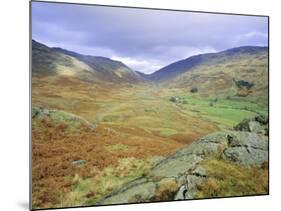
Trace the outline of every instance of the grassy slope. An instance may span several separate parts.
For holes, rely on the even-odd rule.
[[[183,88],[189,91],[193,87],[197,87],[199,91],[198,94],[203,97],[218,97],[235,96],[240,91],[232,79],[239,80],[244,80],[255,84],[251,90],[251,92],[247,98],[264,105],[267,105],[268,81],[268,55],[266,51],[263,51],[255,54],[242,54],[231,59],[224,57],[220,58],[219,61],[203,63],[203,64],[196,67],[170,81],[166,82],[166,86]]]
[[[151,166],[152,161],[162,156],[166,156],[187,144],[208,133],[224,128],[230,128],[245,118],[260,113],[268,113],[263,98],[258,99],[254,95],[245,98],[226,100],[225,96],[238,91],[233,88],[227,90],[227,95],[220,86],[231,77],[233,67],[226,65],[237,65],[246,69],[247,61],[239,60],[239,64],[231,63],[224,63],[216,66],[204,67],[198,71],[202,77],[196,81],[200,92],[196,94],[190,94],[186,82],[190,80],[191,75],[186,75],[181,79],[176,79],[180,87],[155,86],[147,84],[134,85],[130,84],[117,84],[98,81],[93,76],[98,73],[87,71],[88,66],[73,58],[59,55],[59,62],[36,63],[37,68],[44,71],[48,69],[55,70],[55,74],[42,74],[37,72],[32,75],[32,106],[61,110],[67,113],[58,112],[49,117],[33,119],[32,124],[33,170],[33,206],[42,208],[58,206],[74,206],[92,204],[100,198],[128,181],[146,173]],[[81,126],[65,120],[68,113],[80,116],[89,122],[98,125],[97,129],[93,131],[84,125]],[[240,74],[249,81],[251,77],[260,77],[260,83],[264,83],[265,74],[259,70],[263,63],[264,58],[260,58],[260,63],[253,59],[258,69],[256,73],[248,76]],[[175,103],[168,100],[173,96],[181,96],[187,103]],[[86,164],[81,166],[73,166],[71,162],[81,159],[86,160]],[[217,102],[210,106],[210,102],[219,97]],[[263,93],[264,89],[254,91],[254,93]],[[222,70],[223,74],[219,77],[218,70]],[[210,84],[206,83],[207,78]],[[203,91],[206,95],[202,96]],[[263,87],[259,85],[255,87]]]
[[[250,195],[261,194],[268,194],[268,167],[264,166],[263,168],[253,167],[245,167],[234,164],[233,163],[217,159],[208,159],[203,162],[202,166],[207,169],[208,176],[209,178],[204,182],[198,186],[199,190],[197,194],[197,198],[206,198],[219,197],[236,196]]]
[[[256,111],[261,112],[266,112],[266,108],[246,101],[220,99],[212,106],[208,105],[212,99],[197,98],[187,93],[182,89],[171,89],[152,86],[115,86],[108,84],[98,85],[78,80],[74,78],[63,78],[59,76],[49,76],[45,78],[33,78],[33,95],[32,100],[33,106],[41,106],[45,108],[62,110],[82,117],[91,123],[98,124],[98,128],[93,132],[81,127],[77,130],[69,130],[72,126],[67,123],[67,127],[61,125],[60,117],[43,120],[33,120],[33,198],[33,206],[38,207],[63,206],[73,206],[91,204],[126,182],[143,174],[151,167],[150,161],[159,156],[166,156],[203,135],[220,129],[232,127],[246,117],[254,116]],[[70,162],[81,159],[87,160],[86,166],[74,167]],[[181,96],[187,103],[174,103],[169,100],[171,96]],[[123,162],[127,162],[128,170],[124,175],[119,175],[124,170],[120,170]],[[103,188],[97,184],[104,184]]]

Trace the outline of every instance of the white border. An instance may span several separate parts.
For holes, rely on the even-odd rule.
[[[10,0],[1,2],[0,22],[1,34],[1,67],[0,88],[1,92],[0,139],[1,183],[0,187],[1,210],[28,210],[28,170],[29,112],[29,77],[28,73],[29,57],[29,4],[28,0]],[[167,0],[78,0],[66,0],[71,2],[128,6],[190,10],[233,13],[255,14],[266,15],[270,15],[270,74],[270,125],[271,142],[270,154],[271,158],[270,169],[271,180],[270,196],[218,199],[193,201],[130,205],[111,206],[103,207],[72,209],[66,210],[88,210],[92,209],[105,210],[153,210],[157,209],[166,210],[191,210],[193,211],[206,209],[211,210],[226,210],[230,211],[235,210],[277,210],[279,206],[280,191],[280,165],[278,161],[281,147],[281,138],[278,130],[280,126],[280,90],[281,70],[280,65],[280,41],[281,37],[280,28],[280,8],[277,1],[273,0],[237,0],[233,1],[225,0],[194,0],[190,1],[176,0],[171,1]]]

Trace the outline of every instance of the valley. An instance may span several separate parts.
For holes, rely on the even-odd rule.
[[[250,50],[245,47],[242,52],[236,49],[233,54],[229,52],[202,63],[196,65],[178,75],[174,75],[168,81],[165,74],[163,81],[156,81],[139,75],[123,64],[119,62],[103,58],[97,58],[75,54],[61,49],[47,47],[34,41],[32,79],[32,152],[33,206],[42,208],[72,206],[94,205],[111,193],[118,190],[128,183],[138,178],[146,177],[157,164],[179,150],[191,145],[201,138],[208,134],[220,131],[230,130],[245,119],[259,115],[268,116],[268,84],[267,49]],[[220,167],[232,165],[211,159],[209,162]],[[251,172],[248,168],[246,178],[252,176]],[[267,170],[260,169],[254,170],[258,172]],[[110,73],[105,73],[104,68]],[[263,188],[259,193],[264,193]],[[201,190],[202,194],[207,191]]]

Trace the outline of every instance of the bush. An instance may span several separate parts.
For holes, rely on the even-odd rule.
[[[177,102],[177,98],[175,97],[171,97],[169,100],[172,102]]]
[[[178,103],[182,102],[182,97],[180,97],[174,96],[170,98],[171,103],[172,102],[177,102]]]
[[[198,92],[198,88],[194,87],[195,88],[191,88],[190,92],[193,93],[197,93]]]
[[[243,80],[234,80],[235,83],[238,88],[243,88],[244,87],[248,89],[252,88],[254,85],[254,83],[251,83],[247,81]]]

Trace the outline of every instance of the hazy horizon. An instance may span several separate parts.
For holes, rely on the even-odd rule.
[[[32,2],[32,39],[51,47],[58,47],[82,54],[106,57],[123,62],[133,70],[149,74],[171,63],[199,54],[217,52],[240,46],[268,46],[268,23],[267,17],[218,14],[191,12],[184,12],[160,10],[153,10],[129,8],[123,8],[70,4],[38,2]]]

